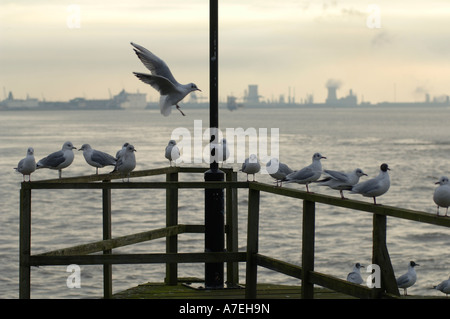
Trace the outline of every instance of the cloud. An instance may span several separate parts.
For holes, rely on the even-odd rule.
[[[372,46],[377,48],[384,47],[392,43],[393,38],[387,31],[383,30],[379,30],[378,32],[377,30],[371,41],[371,44]]]
[[[341,84],[342,86],[342,81],[337,79],[329,79],[326,83],[326,88],[340,88]]]

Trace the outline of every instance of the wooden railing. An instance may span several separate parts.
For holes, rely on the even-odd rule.
[[[227,263],[227,285],[232,286],[239,285],[238,270],[238,262],[246,262],[246,298],[256,298],[257,267],[261,266],[302,280],[302,298],[313,298],[313,285],[318,285],[361,298],[395,297],[399,295],[386,244],[386,216],[407,219],[446,227],[450,227],[450,218],[441,217],[431,214],[364,202],[311,193],[289,188],[278,187],[256,182],[237,182],[237,173],[231,169],[223,168],[227,180],[223,182],[182,182],[178,180],[179,173],[204,173],[208,168],[191,168],[171,167],[166,168],[132,172],[131,178],[166,174],[166,182],[111,182],[122,177],[112,174],[96,175],[31,182],[23,182],[20,193],[19,298],[31,298],[31,266],[52,265],[103,265],[104,298],[112,297],[112,264],[166,263],[166,275],[165,282],[170,285],[178,284],[178,263]],[[315,203],[319,203],[373,213],[373,244],[372,263],[380,266],[382,283],[381,288],[370,288],[352,283],[314,271],[315,211]],[[31,255],[31,192],[37,189],[101,189],[103,205],[103,240],[35,255]],[[226,190],[226,252],[178,253],[178,235],[185,233],[205,233],[204,225],[190,225],[178,224],[178,190],[188,188],[204,189],[209,188],[222,188]],[[260,192],[265,192],[303,200],[302,246],[301,251],[302,259],[301,266],[288,263],[258,253]],[[115,238],[111,236],[111,189],[166,189],[166,227]],[[238,189],[249,189],[248,210],[247,252],[238,252],[238,218],[237,203]],[[130,254],[112,254],[112,249],[164,237],[166,238],[166,253]],[[104,254],[91,254],[100,252]]]

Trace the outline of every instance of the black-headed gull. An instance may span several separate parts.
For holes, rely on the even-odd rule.
[[[312,162],[310,165],[292,173],[288,174],[284,180],[287,183],[291,183],[293,182],[301,184],[305,184],[307,192],[309,192],[308,184],[318,180],[322,174],[322,168],[321,159],[327,159],[319,153],[315,153],[312,158]]]
[[[36,169],[36,164],[34,155],[34,151],[33,147],[28,147],[26,157],[20,160],[15,170],[23,175],[23,181],[25,181],[25,176],[28,175],[29,179],[27,180],[31,181],[31,173],[33,173]]]
[[[327,186],[331,188],[339,191],[342,199],[346,199],[343,194],[343,190],[351,190],[353,186],[357,184],[361,176],[368,176],[360,169],[358,168],[353,171],[347,173],[333,170],[324,170],[324,172],[327,176],[323,179],[317,181],[319,186]]]
[[[445,207],[446,211],[445,215],[446,217],[448,212],[448,208],[450,205],[450,186],[448,177],[444,176],[443,176],[434,184],[439,184],[439,186],[435,189],[433,197],[433,199],[437,206],[437,214],[439,217],[439,207]]]
[[[183,116],[185,115],[181,110],[178,104],[188,93],[195,91],[202,91],[193,83],[185,84],[181,84],[176,81],[169,68],[165,62],[161,59],[145,48],[135,43],[131,42],[135,52],[144,65],[151,71],[151,75],[137,72],[132,72],[142,81],[150,85],[160,93],[160,111],[164,116],[168,116],[171,112],[172,106],[176,106]]]
[[[413,261],[410,261],[408,265],[408,269],[407,273],[404,274],[397,278],[397,284],[398,288],[403,288],[404,290],[404,294],[406,297],[407,293],[407,289],[415,284],[417,279],[417,275],[415,269],[413,269],[417,266],[421,266]]]
[[[438,285],[432,288],[440,291],[446,294],[447,298],[449,293],[450,295],[450,276],[449,279],[443,281]]]
[[[118,159],[123,155],[126,150],[126,147],[130,144],[127,142],[125,143],[124,143],[121,149],[116,152],[116,159]]]
[[[63,177],[62,176],[62,169],[66,168],[72,164],[74,157],[73,149],[76,149],[70,141],[66,141],[63,145],[61,150],[56,152],[52,153],[46,157],[39,160],[36,165],[36,169],[47,168],[59,171],[59,178]]]
[[[106,166],[115,166],[116,164],[116,158],[111,155],[101,151],[94,149],[89,145],[91,144],[83,144],[79,151],[83,151],[83,155],[87,163],[92,166],[96,168],[96,173],[98,176],[98,168],[102,168]]]
[[[281,162],[280,162],[278,158],[271,158],[266,164],[266,169],[270,176],[275,179],[277,187],[278,186],[282,186],[282,183],[286,176],[294,172],[288,165]]]
[[[247,174],[247,182],[248,180],[248,175],[251,174],[253,175],[253,181],[255,181],[255,174],[259,172],[261,167],[258,159],[256,155],[255,154],[251,154],[244,162],[240,170],[241,171]]]
[[[380,196],[384,194],[389,190],[390,186],[390,179],[388,171],[390,169],[387,164],[383,163],[380,167],[380,171],[378,176],[374,178],[358,184],[352,187],[351,193],[355,193],[360,194],[365,197],[372,197],[375,205],[376,203],[376,197]]]
[[[174,161],[176,167],[176,162],[175,162],[180,156],[180,152],[175,140],[170,140],[168,143],[168,144],[165,149],[165,158],[169,160],[170,162],[170,166],[172,166],[172,161]]]
[[[364,266],[359,263],[356,263],[353,267],[352,271],[347,275],[347,281],[357,284],[362,284],[364,280],[363,279],[360,272],[360,268],[364,268]]]

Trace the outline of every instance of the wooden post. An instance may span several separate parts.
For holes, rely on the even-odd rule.
[[[31,287],[31,275],[29,262],[31,251],[31,189],[23,189],[23,183],[20,192],[20,225],[19,270],[19,299],[30,299],[31,295],[30,293]]]
[[[386,215],[374,214],[373,217],[373,244],[372,263],[377,265],[380,267],[381,275],[381,288],[373,288],[378,290],[374,295],[375,297],[380,298],[381,297],[381,293],[385,291],[395,295],[400,296],[397,285],[396,280],[390,258],[387,248],[386,239],[386,231],[387,217]]]
[[[302,299],[312,299],[314,296],[314,285],[310,281],[310,272],[314,271],[314,258],[315,224],[315,202],[306,200],[303,200],[303,214],[302,237],[302,284],[301,288],[302,292]]]
[[[108,240],[112,238],[111,215],[111,189],[106,189],[106,188],[102,190],[103,219],[103,240]],[[103,267],[104,299],[110,299],[112,296],[112,264],[104,264]],[[111,254],[113,250],[109,249],[103,251],[103,254]],[[110,180],[106,180],[102,182],[110,182]]]
[[[226,246],[228,252],[238,252],[238,202],[237,198],[238,196],[238,192],[236,188],[227,187],[226,192]],[[227,286],[232,287],[236,287],[239,283],[239,266],[238,262],[227,262]],[[226,181],[237,181],[237,172],[231,172],[226,174]]]
[[[175,226],[178,224],[178,188],[166,188],[166,227]],[[178,281],[178,265],[175,263],[166,263],[166,274],[165,283],[169,285],[177,285]],[[178,253],[178,239],[177,235],[166,237],[166,253]],[[178,182],[178,172],[174,173],[170,173],[166,174],[166,182]]]
[[[259,190],[249,189],[248,208],[247,242],[247,252],[246,275],[246,293],[245,295],[247,299],[255,299],[257,292],[257,256],[258,250],[259,216],[260,192]]]

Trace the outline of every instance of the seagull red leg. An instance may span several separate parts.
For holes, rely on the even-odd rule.
[[[181,113],[184,117],[185,115],[182,111],[178,105],[177,103],[176,107]]]

